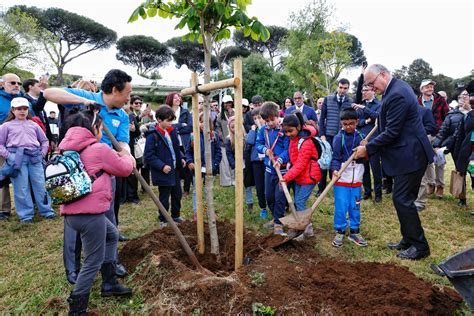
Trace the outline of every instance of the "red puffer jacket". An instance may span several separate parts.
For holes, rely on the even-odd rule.
[[[321,178],[321,171],[317,161],[318,159],[318,154],[316,148],[310,137],[316,136],[317,132],[315,128],[306,124],[297,137],[290,139],[289,151],[288,149],[291,166],[289,170],[284,176],[285,181],[288,182],[295,180],[298,185],[316,184]],[[307,138],[309,139],[303,141],[298,151],[298,144],[301,138]]]

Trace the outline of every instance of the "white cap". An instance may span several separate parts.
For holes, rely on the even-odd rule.
[[[423,79],[420,85],[420,89],[421,89],[425,86],[429,84],[436,85],[436,82],[430,79]]]
[[[16,97],[18,98],[14,98],[11,102],[11,107],[14,108],[20,107],[24,106],[29,107],[29,102],[26,98],[20,97]]]
[[[248,99],[244,98],[242,98],[242,106],[249,106],[249,103]]]
[[[229,95],[224,95],[223,100],[222,98],[222,102],[226,103],[227,102],[233,102],[233,100],[231,96]]]

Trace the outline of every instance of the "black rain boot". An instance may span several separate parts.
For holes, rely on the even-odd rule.
[[[118,282],[116,277],[114,264],[111,262],[107,263],[103,263],[101,268],[102,280],[103,278],[101,289],[101,296],[105,297],[110,296],[132,296],[132,290],[124,286]]]
[[[71,293],[68,299],[67,300],[69,304],[69,311],[68,315],[73,316],[86,316],[87,314],[87,310],[89,297],[89,293],[82,295],[75,295]]]

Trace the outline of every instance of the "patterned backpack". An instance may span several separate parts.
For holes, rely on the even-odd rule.
[[[53,203],[57,205],[70,203],[79,199],[92,192],[92,182],[104,173],[101,169],[95,176],[89,176],[80,158],[80,152],[67,150],[68,151],[63,151],[51,158],[47,163],[45,169],[45,187],[51,198]]]

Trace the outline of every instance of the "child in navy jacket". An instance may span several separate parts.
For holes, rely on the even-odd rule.
[[[280,186],[278,177],[270,157],[273,157],[277,168],[281,168],[282,175],[286,172],[286,164],[288,161],[288,154],[289,140],[284,131],[280,125],[278,114],[279,109],[278,105],[273,102],[265,102],[262,106],[260,112],[261,117],[265,120],[266,124],[258,132],[256,141],[257,151],[262,154],[266,155],[264,160],[265,168],[265,194],[268,206],[273,215],[274,221],[274,234],[284,235],[283,226],[279,219],[284,216],[285,211],[286,198]]]
[[[172,127],[172,123],[175,118],[173,110],[167,105],[161,105],[156,112],[156,118],[158,122],[155,129],[146,133],[146,141],[144,155],[145,161],[150,167],[153,184],[158,186],[159,192],[159,199],[166,210],[169,210],[169,200],[171,194],[171,214],[174,221],[179,224],[183,221],[180,217],[181,199],[182,196],[179,172],[182,168],[184,163],[180,149],[177,131]],[[165,219],[161,213],[159,217],[161,223],[161,227],[167,226]]]
[[[219,166],[222,158],[222,154],[221,149],[220,140],[217,134],[213,131],[211,122],[210,121],[211,137],[210,136],[211,143],[211,147],[212,169],[214,176],[218,174],[219,170]],[[194,171],[195,167],[194,162],[194,138],[192,133],[191,135],[191,142],[186,151],[186,164],[193,173],[193,209],[196,217],[196,194],[194,182]],[[201,171],[203,176],[203,180],[205,180],[206,167],[205,156],[204,140],[203,127],[204,129],[203,120],[203,113],[200,113],[199,116],[200,140],[201,162],[202,166]]]
[[[362,198],[362,191],[361,189],[364,170],[363,160],[352,161],[347,168],[342,174],[338,173],[342,165],[352,154],[354,149],[361,144],[364,145],[364,135],[357,130],[358,116],[356,110],[350,108],[342,110],[340,114],[342,129],[333,139],[333,156],[330,169],[334,170],[333,177],[340,177],[334,185],[334,204],[335,208],[334,215],[334,227],[336,234],[331,245],[335,247],[342,247],[348,222],[346,218],[348,213],[349,217],[350,233],[348,239],[352,241],[359,246],[366,247],[367,243],[361,235],[359,231],[360,223],[360,206]]]
[[[257,135],[260,130],[265,123],[260,114],[260,109],[258,108],[253,110],[252,110],[251,114],[255,124],[251,126],[246,138],[246,144],[249,146],[251,166],[257,194],[258,202],[260,209],[260,217],[264,219],[268,217],[267,210],[266,211],[265,184],[264,178],[265,176],[265,169],[264,162],[265,154],[260,154],[257,150],[256,141]]]

